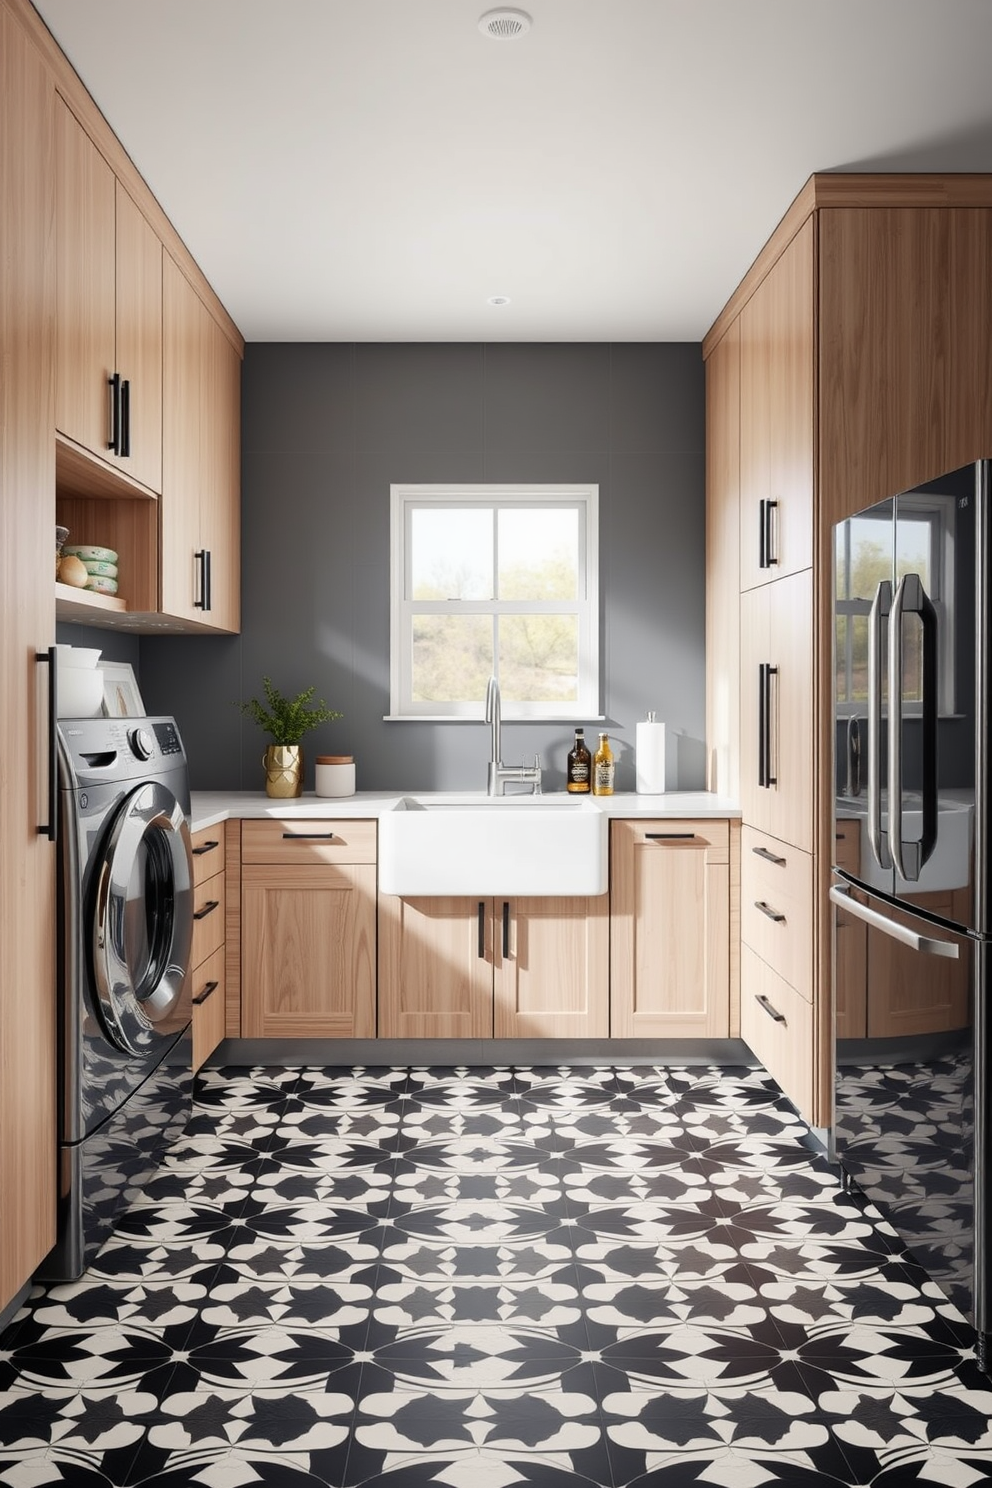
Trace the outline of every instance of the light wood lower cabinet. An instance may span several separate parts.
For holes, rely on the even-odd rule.
[[[609,1023],[609,897],[499,899],[427,898],[404,899],[383,894],[379,904],[379,1036],[397,1038],[494,1037],[606,1037]]]
[[[193,905],[194,927],[191,954],[191,977],[193,1068],[198,1070],[225,1036],[226,950],[226,918],[227,880],[225,864],[225,823],[196,831],[192,839],[194,899]]]
[[[742,946],[741,995],[741,1036],[801,1113],[811,1110],[814,1074],[813,1045],[813,1006],[761,959],[747,944]]]
[[[616,1037],[727,1037],[730,1030],[730,828],[727,820],[613,821],[611,829],[611,1036]]]
[[[376,902],[375,823],[366,821],[269,820],[242,824],[241,915],[242,1036],[249,1037],[309,1037],[362,1038],[376,1036]]]

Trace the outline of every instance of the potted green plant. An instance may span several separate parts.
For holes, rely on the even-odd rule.
[[[268,676],[263,676],[265,703],[256,698],[237,704],[243,713],[254,720],[274,741],[266,749],[263,762],[266,773],[266,791],[269,796],[281,798],[299,797],[302,793],[303,763],[302,739],[304,735],[322,723],[343,717],[340,712],[331,709],[321,700],[311,707],[315,689],[312,685],[291,699],[283,695]]]

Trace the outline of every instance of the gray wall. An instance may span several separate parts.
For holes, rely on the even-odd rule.
[[[315,683],[318,696],[345,715],[306,740],[308,790],[316,753],[354,753],[359,789],[484,789],[489,740],[483,723],[385,723],[389,702],[389,487],[391,482],[588,481],[600,484],[603,709],[618,752],[617,789],[634,789],[633,726],[651,707],[669,724],[701,739],[704,731],[704,386],[700,347],[695,344],[251,344],[246,349],[243,377],[243,630],[238,638],[153,637],[140,640],[140,679],[148,711],[175,712],[187,747],[194,789],[262,789],[264,736],[231,702],[260,692],[263,673],[289,694]],[[571,725],[510,723],[505,726],[503,758],[510,763],[542,753],[547,789],[562,789]]]

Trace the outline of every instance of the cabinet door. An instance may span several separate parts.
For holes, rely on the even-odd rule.
[[[186,278],[168,255],[163,258],[163,475],[160,520],[160,567],[161,613],[194,622],[203,620],[203,566],[194,556],[200,551],[201,431],[202,374],[207,313]]]
[[[813,790],[813,714],[812,579],[809,571],[756,588],[741,595],[741,796],[745,822],[807,852],[812,852]]]
[[[221,946],[191,972],[193,1070],[199,1069],[225,1036],[225,984],[226,980],[225,947]]]
[[[494,1028],[496,1037],[538,1037],[603,1038],[609,1033],[609,895],[590,897],[497,899],[494,904]]]
[[[741,481],[740,586],[743,590],[812,566],[813,487],[814,267],[813,219],[807,221],[741,311]]]
[[[208,609],[202,614],[203,621],[219,629],[235,633],[240,626],[240,357],[218,324],[207,314],[204,326],[204,377],[202,391],[201,438],[203,480],[200,513],[200,545],[208,557]]]
[[[372,1037],[375,1033],[375,931],[376,871],[373,865],[291,868],[244,864],[242,871],[242,1032],[245,1037]]]
[[[741,1036],[807,1121],[813,1108],[814,1034],[813,1030],[814,1014],[812,1006],[744,943],[741,952]]]
[[[451,897],[404,898],[379,895],[379,1036],[390,1038],[488,1038],[493,1036],[493,977],[491,955],[491,901]]]
[[[56,225],[57,258],[56,371],[56,426],[62,433],[106,461],[110,447],[110,380],[115,372],[116,258],[116,180],[113,172],[65,104],[56,99]]]
[[[0,6],[0,336],[4,365],[0,423],[0,589],[3,595],[3,656],[0,737],[0,969],[0,1310],[14,1298],[54,1244],[56,1205],[56,1059],[55,992],[56,849],[37,826],[50,820],[48,792],[47,669],[34,660],[55,641],[55,625],[53,575],[55,296],[53,86],[39,55],[6,6]]]
[[[615,1037],[726,1037],[729,1033],[730,874],[729,859],[729,827],[727,821],[661,821],[648,822],[614,821],[611,838],[611,1035]]]
[[[111,463],[157,493],[162,488],[162,246],[157,236],[121,184],[116,186],[116,369],[128,385],[129,407],[130,454],[125,457],[110,456]]]
[[[714,349],[706,364],[706,694],[707,788],[735,799],[739,797],[740,617],[740,331],[738,319]]]

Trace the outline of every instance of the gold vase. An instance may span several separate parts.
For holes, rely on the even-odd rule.
[[[275,744],[267,747],[263,759],[266,776],[266,791],[268,796],[278,798],[290,798],[299,797],[302,793],[303,765],[303,756],[302,745],[284,746]]]

